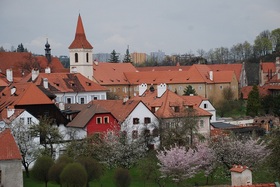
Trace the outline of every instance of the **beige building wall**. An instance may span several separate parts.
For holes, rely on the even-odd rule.
[[[135,64],[141,64],[145,62],[146,62],[147,58],[147,57],[146,53],[140,53],[134,52],[130,54],[132,59],[132,62]]]

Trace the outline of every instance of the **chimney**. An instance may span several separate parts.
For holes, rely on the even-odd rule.
[[[47,74],[51,73],[51,71],[50,67],[46,67],[48,68],[45,68],[45,73],[49,73]]]
[[[47,78],[43,78],[43,85],[45,89],[48,89],[48,79]]]
[[[164,83],[159,84],[161,85],[157,85],[157,97],[161,97],[165,92],[167,89],[167,85]]]
[[[234,166],[230,169],[231,173],[231,180],[232,186],[243,186],[252,185],[252,173],[250,169],[246,166],[236,165],[232,165]]]
[[[141,83],[143,84],[139,85],[139,96],[142,96],[145,92],[147,89],[147,84],[145,83]]]
[[[213,80],[213,71],[209,71],[209,78],[212,82]]]
[[[12,69],[6,69],[6,78],[9,82],[13,82],[13,73]]]
[[[7,118],[9,118],[14,114],[15,110],[14,108],[8,106],[7,109]]]
[[[39,74],[39,70],[35,69],[32,69],[32,81],[35,81],[36,77],[37,78]]]
[[[11,95],[13,95],[16,91],[16,87],[14,86],[12,87],[11,88]]]
[[[77,68],[76,67],[72,67],[71,69],[71,73],[77,73]]]
[[[65,104],[62,102],[60,102],[59,105],[59,109],[61,110],[65,110]]]

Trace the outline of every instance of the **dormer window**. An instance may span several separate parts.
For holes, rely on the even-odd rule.
[[[179,106],[175,106],[174,109],[175,112],[180,112],[180,107]]]
[[[207,108],[207,104],[205,102],[204,106],[205,110]]]

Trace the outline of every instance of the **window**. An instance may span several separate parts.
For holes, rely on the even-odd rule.
[[[138,132],[139,131],[136,130],[132,131],[132,137],[133,139],[137,139],[138,137]]]
[[[2,170],[0,170],[0,184],[2,184]]]
[[[104,119],[104,123],[107,124],[109,123],[109,117],[107,116],[102,119]]]
[[[179,112],[180,110],[179,106],[175,106],[174,109],[175,112]]]
[[[86,62],[89,62],[89,55],[90,54],[86,53]]]
[[[220,87],[221,91],[223,88],[222,84]]]
[[[202,86],[199,86],[199,90],[202,90]]]
[[[182,86],[179,86],[179,90],[182,90]]]
[[[139,118],[133,118],[133,124],[139,124]]]
[[[146,129],[144,131],[144,137],[146,137],[150,136],[150,130]]]
[[[151,123],[151,118],[147,117],[144,118],[144,123],[147,124]]]
[[[33,118],[29,117],[27,119],[27,124],[31,124],[32,123],[32,119]]]
[[[80,98],[80,104],[84,104],[85,102],[85,98]]]
[[[200,120],[200,127],[203,128],[204,126],[204,120]]]
[[[66,98],[66,102],[67,104],[71,104],[71,98]]]
[[[151,107],[151,110],[154,114],[155,112],[155,107]]]
[[[96,119],[96,123],[99,124],[103,123],[102,122],[102,118],[101,117],[97,117]]]
[[[206,103],[205,102],[204,107],[206,109],[208,107]]]
[[[75,53],[75,63],[79,62],[78,61],[78,53]]]
[[[20,124],[24,124],[24,118],[20,118]]]

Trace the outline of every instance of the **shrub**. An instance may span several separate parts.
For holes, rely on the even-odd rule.
[[[81,164],[77,163],[71,163],[67,164],[60,175],[60,180],[62,185],[64,185],[68,187],[83,187],[86,185],[87,179],[87,174],[85,169]]]

